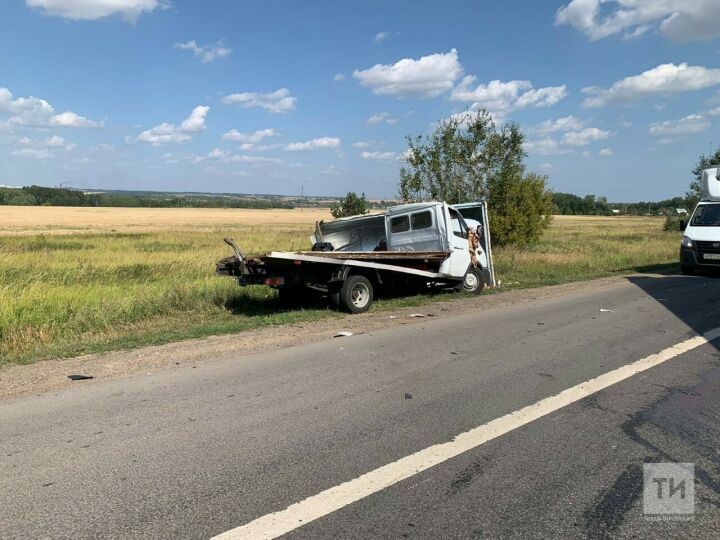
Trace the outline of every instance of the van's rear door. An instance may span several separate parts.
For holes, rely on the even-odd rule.
[[[492,253],[491,236],[487,208],[487,204],[484,200],[477,202],[457,204],[450,205],[454,208],[459,211],[463,218],[474,220],[482,224],[483,232],[481,239],[481,245],[487,256],[488,264],[488,268],[491,280],[490,286],[496,286],[496,280],[494,272],[494,267]]]

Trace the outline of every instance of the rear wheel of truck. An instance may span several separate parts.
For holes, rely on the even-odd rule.
[[[374,295],[373,285],[369,279],[360,275],[352,275],[346,278],[337,294],[337,302],[340,308],[351,313],[359,313],[366,312],[370,307],[373,301]]]
[[[476,294],[480,293],[487,287],[483,276],[479,268],[471,267],[468,270],[461,285],[457,289],[467,293]]]

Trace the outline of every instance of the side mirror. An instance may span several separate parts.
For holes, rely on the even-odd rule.
[[[687,225],[687,220],[680,220],[679,224],[680,230],[684,231],[686,229]]]

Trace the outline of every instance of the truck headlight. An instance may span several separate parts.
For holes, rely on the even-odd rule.
[[[691,248],[693,247],[693,243],[690,237],[684,235],[681,242],[682,246],[687,248]]]

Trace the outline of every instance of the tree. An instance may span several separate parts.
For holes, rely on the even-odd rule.
[[[702,171],[709,168],[720,166],[720,147],[714,153],[709,156],[701,154],[695,166],[692,171],[694,178],[691,182],[690,187],[690,191],[686,194],[690,207],[694,207],[701,198],[702,196],[702,187],[701,183],[702,179]]]
[[[360,197],[354,192],[348,192],[344,198],[336,204],[331,207],[331,213],[334,218],[345,217],[366,214],[368,211],[368,205],[364,192]]]
[[[452,204],[485,199],[488,203],[493,240],[497,244],[529,245],[536,242],[551,221],[553,209],[552,194],[547,188],[547,177],[525,171],[523,146],[524,136],[516,124],[506,124],[498,129],[487,111],[481,110],[476,113],[465,113],[440,121],[432,135],[408,137],[407,166],[400,170],[399,197],[406,202],[438,200]]]

